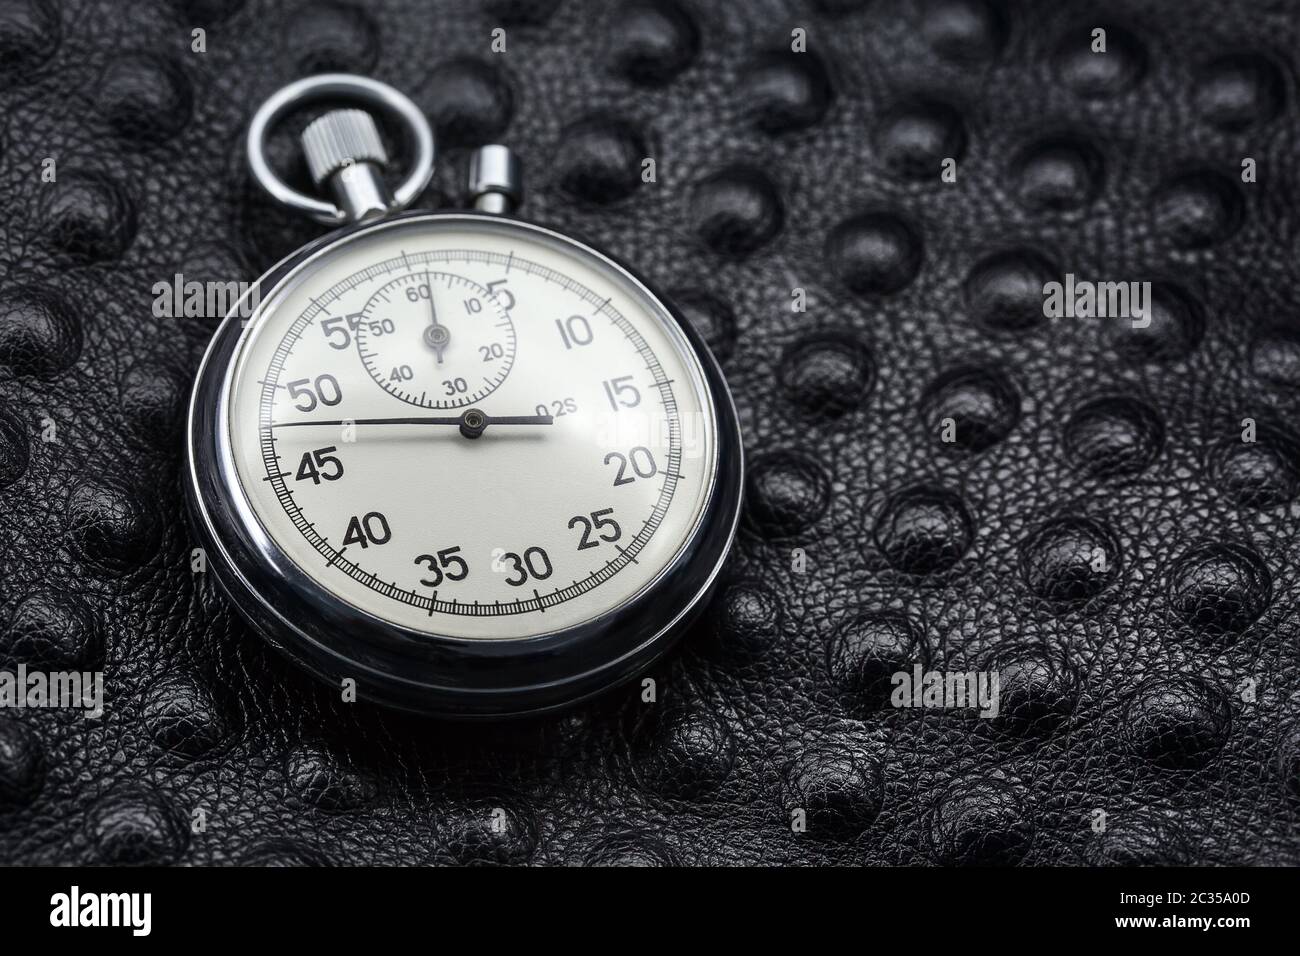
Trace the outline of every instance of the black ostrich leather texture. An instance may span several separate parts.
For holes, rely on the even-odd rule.
[[[1296,863],[1300,856],[1300,539],[1300,365],[1298,3],[825,0],[821,3],[555,0],[509,3],[0,0],[0,666],[104,671],[104,716],[54,709],[0,710],[0,863],[912,863]],[[733,386],[750,469],[743,527],[713,606],[654,671],[658,699],[646,704],[638,682],[556,716],[492,724],[441,723],[351,703],[295,669],[250,631],[207,574],[194,572],[181,486],[183,414],[196,368],[219,317],[159,318],[152,309],[156,282],[251,280],[322,230],[265,200],[243,165],[243,134],[254,106],[290,79],[334,69],[377,77],[409,94],[437,125],[442,155],[423,207],[459,205],[470,147],[505,141],[526,164],[526,216],[576,234],[632,263],[669,292],[708,339]],[[1000,714],[891,706],[891,674],[923,670],[998,672]],[[1098,282],[1151,282],[1149,326],[1118,318],[1044,317],[1043,284],[1069,275]],[[289,129],[274,140],[276,159],[305,186]]]

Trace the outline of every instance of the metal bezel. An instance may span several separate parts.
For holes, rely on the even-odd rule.
[[[502,716],[551,710],[574,703],[632,677],[662,653],[701,610],[716,582],[737,530],[744,479],[743,446],[731,395],[718,365],[699,336],[669,302],[628,266],[571,236],[524,220],[495,215],[414,211],[340,229],[312,242],[276,265],[249,290],[265,303],[311,262],[364,235],[421,220],[431,224],[476,221],[509,224],[595,256],[658,305],[679,330],[707,388],[716,434],[715,463],[710,489],[699,522],[674,560],[633,598],[615,610],[574,627],[523,639],[467,639],[434,636],[388,623],[335,596],[300,569],[263,530],[223,449],[228,379],[245,332],[238,304],[220,325],[201,363],[191,398],[187,431],[187,491],[192,519],[217,580],[243,614],[274,647],[337,688],[344,677],[357,680],[359,696],[411,711],[448,716]]]

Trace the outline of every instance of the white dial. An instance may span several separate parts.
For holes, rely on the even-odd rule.
[[[589,248],[544,231],[486,218],[428,217],[401,221],[323,250],[264,301],[242,337],[223,395],[227,454],[260,532],[303,571],[342,600],[384,621],[435,635],[474,639],[516,639],[551,633],[612,612],[651,586],[690,540],[701,521],[718,466],[713,407],[698,359],[666,310],[644,287]]]

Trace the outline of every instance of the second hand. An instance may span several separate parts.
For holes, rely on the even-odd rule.
[[[466,438],[478,438],[489,425],[552,425],[555,418],[550,414],[515,416],[490,416],[478,409],[472,408],[457,416],[423,416],[359,419],[342,419],[278,422],[273,423],[272,427],[369,425],[425,425],[458,426]]]

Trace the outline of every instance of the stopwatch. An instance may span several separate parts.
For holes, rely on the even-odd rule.
[[[406,210],[432,176],[436,144],[427,120],[405,95],[369,78],[330,73],[289,84],[261,105],[250,124],[247,147],[253,177],[274,200],[336,228],[277,263],[225,317],[205,354],[191,396],[187,433],[187,489],[192,521],[216,578],[235,606],[273,646],[346,694],[436,716],[498,716],[555,710],[632,678],[663,653],[707,602],[735,536],[744,482],[741,436],[728,386],[707,347],[670,303],[627,265],[572,236],[513,215],[522,196],[521,163],[505,146],[484,146],[470,157],[470,209],[455,212]],[[315,119],[301,134],[302,153],[319,196],[289,187],[265,158],[268,131],[290,111],[324,99],[347,104]],[[410,142],[413,166],[391,193],[382,174],[389,163],[376,121],[396,121]]]

